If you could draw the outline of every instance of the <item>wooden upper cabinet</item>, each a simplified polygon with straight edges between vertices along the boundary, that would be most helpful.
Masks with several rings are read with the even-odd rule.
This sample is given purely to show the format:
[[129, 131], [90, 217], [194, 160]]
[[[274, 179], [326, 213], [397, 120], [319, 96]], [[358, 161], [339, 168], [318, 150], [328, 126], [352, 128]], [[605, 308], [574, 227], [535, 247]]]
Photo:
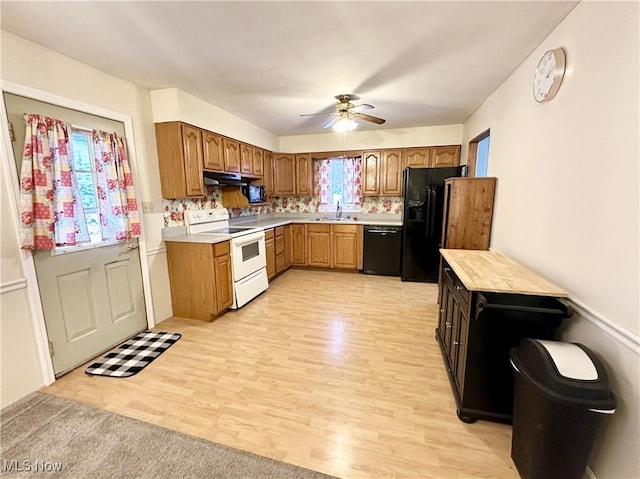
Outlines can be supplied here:
[[224, 171], [224, 152], [222, 136], [207, 131], [203, 131], [203, 165], [204, 169], [220, 171]]
[[223, 138], [224, 162], [224, 170], [228, 172], [235, 172], [240, 173], [240, 146], [238, 141], [228, 138]]
[[362, 156], [363, 160], [363, 196], [376, 196], [380, 194], [380, 175], [381, 151], [364, 151]]
[[296, 194], [300, 195], [311, 196], [313, 193], [312, 162], [310, 154], [295, 154], [296, 170]]
[[203, 164], [202, 131], [195, 127], [177, 122], [168, 122], [155, 124], [157, 150], [160, 174], [162, 198], [183, 198], [193, 196], [204, 196], [204, 191], [202, 169]]
[[398, 196], [402, 195], [402, 170], [403, 166], [402, 159], [402, 150], [383, 150], [382, 154], [381, 171], [381, 195], [387, 195]]
[[453, 146], [447, 146], [433, 147], [432, 164], [433, 167], [452, 167], [459, 166], [460, 162], [460, 152], [461, 148], [458, 144]]
[[273, 178], [273, 153], [270, 151], [264, 150], [263, 159], [263, 183], [265, 187], [265, 192], [267, 197], [274, 195]]
[[263, 176], [263, 149], [257, 147], [253, 147], [252, 162], [252, 174], [258, 176]]
[[241, 167], [240, 171], [242, 174], [246, 174], [253, 175], [253, 148], [250, 144], [240, 143], [240, 161]]
[[423, 167], [431, 167], [431, 157], [432, 149], [428, 148], [410, 148], [403, 151], [405, 166], [408, 167], [420, 168]]
[[294, 195], [296, 192], [295, 178], [296, 168], [296, 162], [295, 155], [291, 154], [274, 154], [273, 159], [273, 193], [275, 196], [282, 195]]

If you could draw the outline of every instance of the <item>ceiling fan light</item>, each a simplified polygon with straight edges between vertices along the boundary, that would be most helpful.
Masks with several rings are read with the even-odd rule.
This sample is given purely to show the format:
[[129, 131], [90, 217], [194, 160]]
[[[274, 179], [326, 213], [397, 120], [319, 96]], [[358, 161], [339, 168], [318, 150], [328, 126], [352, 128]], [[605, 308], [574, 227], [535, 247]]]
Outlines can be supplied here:
[[358, 127], [358, 123], [351, 118], [345, 117], [344, 116], [338, 120], [332, 127], [333, 130], [340, 133], [344, 133], [352, 131]]

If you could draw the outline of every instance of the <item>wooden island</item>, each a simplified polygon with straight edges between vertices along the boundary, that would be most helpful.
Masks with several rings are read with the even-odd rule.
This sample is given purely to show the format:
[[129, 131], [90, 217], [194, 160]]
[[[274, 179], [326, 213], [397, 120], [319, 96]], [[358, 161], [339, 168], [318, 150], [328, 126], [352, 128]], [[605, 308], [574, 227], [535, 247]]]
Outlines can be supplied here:
[[511, 422], [513, 405], [513, 374], [509, 362], [509, 350], [517, 345], [522, 338], [555, 339], [556, 331], [562, 320], [570, 315], [570, 307], [559, 298], [567, 297], [568, 293], [534, 272], [499, 253], [492, 251], [442, 249], [439, 322], [436, 333], [457, 405], [458, 418], [466, 422], [475, 422], [478, 418], [502, 422]]

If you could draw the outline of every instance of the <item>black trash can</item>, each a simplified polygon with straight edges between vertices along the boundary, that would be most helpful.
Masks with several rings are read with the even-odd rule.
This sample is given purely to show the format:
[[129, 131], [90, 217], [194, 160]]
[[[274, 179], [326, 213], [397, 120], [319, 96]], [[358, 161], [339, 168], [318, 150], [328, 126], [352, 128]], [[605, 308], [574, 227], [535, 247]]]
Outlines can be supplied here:
[[583, 345], [563, 342], [531, 339], [523, 339], [518, 346], [510, 351], [511, 365], [516, 372], [511, 456], [520, 474], [523, 479], [582, 479], [597, 431], [604, 417], [615, 412], [616, 400], [609, 388], [605, 369], [595, 355]]

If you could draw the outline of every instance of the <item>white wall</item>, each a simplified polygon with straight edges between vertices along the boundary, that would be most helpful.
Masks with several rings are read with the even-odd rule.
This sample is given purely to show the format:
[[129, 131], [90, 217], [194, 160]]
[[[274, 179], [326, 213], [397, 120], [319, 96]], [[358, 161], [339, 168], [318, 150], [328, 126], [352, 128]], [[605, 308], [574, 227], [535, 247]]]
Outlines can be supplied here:
[[463, 124], [434, 126], [399, 129], [353, 131], [345, 134], [328, 133], [308, 135], [284, 136], [279, 138], [279, 147], [276, 151], [289, 153], [368, 149], [409, 147], [420, 146], [433, 146], [456, 145], [461, 144], [463, 129]]
[[263, 148], [273, 151], [278, 151], [278, 137], [272, 133], [256, 126], [234, 115], [204, 101], [184, 91], [174, 88], [151, 91], [154, 122], [181, 121]]
[[[604, 358], [613, 381], [613, 389], [620, 399], [620, 407], [595, 450], [590, 465], [600, 479], [640, 477], [638, 424], [639, 382], [638, 372], [639, 294], [639, 149], [640, 143], [639, 104], [639, 14], [637, 2], [581, 2], [511, 76], [464, 124], [463, 146], [486, 129], [491, 128], [488, 174], [498, 177], [492, 248], [505, 253], [568, 290], [572, 299], [588, 307], [569, 321], [563, 339], [582, 342]], [[538, 104], [532, 98], [532, 75], [544, 51], [563, 46], [567, 55], [567, 72], [558, 95], [550, 103]]]
[[[149, 91], [90, 67], [4, 31], [0, 31], [1, 37], [1, 66], [2, 80], [10, 91], [15, 84], [22, 90], [32, 90], [36, 98], [40, 91], [59, 98], [63, 105], [70, 107], [85, 105], [130, 117], [133, 123], [137, 177], [137, 188], [142, 201], [154, 203], [154, 213], [142, 215], [146, 244], [150, 254], [148, 258], [156, 323], [172, 315], [165, 254], [161, 237], [162, 220], [160, 188], [150, 96]], [[24, 285], [25, 277], [22, 266], [14, 219], [8, 200], [12, 190], [4, 187], [17, 180], [6, 173], [7, 168], [2, 168], [2, 214], [0, 219], [2, 263], [2, 306], [0, 347], [1, 351], [0, 406], [4, 406], [43, 385], [44, 380], [37, 362], [38, 356], [32, 316], [24, 287], [14, 290], [11, 285]], [[3, 153], [1, 162], [14, 161]]]

